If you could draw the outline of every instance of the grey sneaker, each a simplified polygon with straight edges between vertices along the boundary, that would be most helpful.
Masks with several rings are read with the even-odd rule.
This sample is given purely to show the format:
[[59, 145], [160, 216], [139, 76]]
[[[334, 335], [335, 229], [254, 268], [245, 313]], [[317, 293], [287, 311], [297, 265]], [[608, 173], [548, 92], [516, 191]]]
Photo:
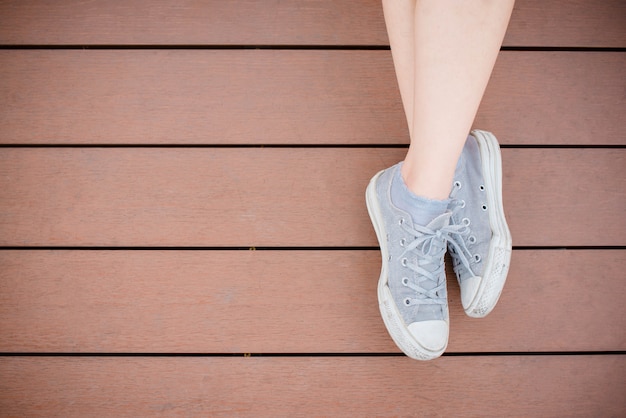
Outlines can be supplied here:
[[456, 168], [449, 209], [453, 212], [452, 223], [460, 227], [459, 231], [451, 236], [448, 246], [453, 261], [453, 265], [460, 287], [462, 304], [467, 314], [472, 317], [484, 317], [495, 307], [503, 288], [510, 264], [512, 241], [505, 217], [502, 202], [502, 176], [500, 148], [494, 135], [489, 132], [474, 130], [467, 140]]
[[436, 218], [425, 227], [413, 224], [411, 216], [393, 205], [390, 195], [391, 182], [395, 171], [399, 169], [399, 164], [375, 174], [367, 187], [366, 196], [367, 207], [380, 245], [382, 258], [382, 267], [378, 285], [378, 294], [379, 306], [383, 320], [393, 340], [407, 356], [420, 360], [428, 360], [440, 356], [448, 345], [449, 323], [444, 263], [444, 257], [450, 226], [451, 213], [447, 212]]

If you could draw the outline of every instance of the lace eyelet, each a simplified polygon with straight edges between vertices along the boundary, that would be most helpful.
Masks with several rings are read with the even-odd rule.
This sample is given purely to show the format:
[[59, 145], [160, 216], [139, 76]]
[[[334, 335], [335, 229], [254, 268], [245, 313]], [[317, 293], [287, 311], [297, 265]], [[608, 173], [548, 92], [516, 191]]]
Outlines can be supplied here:
[[468, 238], [468, 242], [472, 244], [476, 243], [477, 240], [475, 236], [471, 236]]
[[465, 200], [461, 200], [460, 203], [460, 208], [464, 208], [466, 207], [466, 203]]
[[405, 258], [404, 257], [401, 261], [401, 265], [404, 267], [408, 266], [407, 265], [408, 260]]
[[403, 278], [402, 279], [402, 283], [404, 286], [408, 286], [409, 282], [409, 279], [405, 277]]
[[481, 256], [479, 254], [475, 254], [474, 257], [475, 262], [478, 263], [482, 260]]
[[481, 207], [483, 211], [487, 211], [488, 210], [488, 206], [484, 204], [483, 203], [482, 207]]
[[404, 218], [400, 218], [398, 222], [399, 225], [403, 225], [405, 221], [405, 220]]
[[404, 304], [407, 306], [410, 306], [411, 304], [411, 300], [409, 298], [405, 298], [404, 300]]
[[481, 184], [479, 187], [480, 191], [485, 191], [485, 186]]
[[454, 187], [458, 188], [459, 189], [463, 188], [462, 187], [462, 186], [461, 182], [457, 180], [457, 181], [454, 182]]
[[406, 240], [403, 238], [402, 238], [399, 243], [400, 246], [403, 247], [406, 245]]
[[470, 222], [469, 218], [463, 218], [461, 222], [462, 222], [463, 225], [467, 227], [468, 226], [471, 224], [471, 220]]

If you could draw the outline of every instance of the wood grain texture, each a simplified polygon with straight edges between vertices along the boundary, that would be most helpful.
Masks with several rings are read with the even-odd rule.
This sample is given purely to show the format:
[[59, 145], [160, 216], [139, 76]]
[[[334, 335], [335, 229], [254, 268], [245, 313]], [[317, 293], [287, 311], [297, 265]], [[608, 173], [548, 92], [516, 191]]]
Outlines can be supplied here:
[[[0, 343], [0, 352], [135, 353], [357, 353], [400, 352], [387, 334], [379, 314], [376, 289], [380, 266], [379, 251], [316, 251], [0, 251], [0, 327], [3, 337]], [[451, 267], [447, 268], [451, 324], [449, 352], [604, 351], [626, 350], [626, 318], [623, 314], [623, 301], [626, 297], [626, 284], [623, 279], [626, 262], [623, 250], [528, 251], [515, 251], [506, 287], [497, 308], [486, 319], [478, 320], [467, 317], [461, 307], [458, 286]], [[600, 278], [603, 291], [591, 291]]]
[[[381, 259], [364, 204], [364, 189], [373, 174], [403, 158], [405, 150], [375, 146], [409, 142], [379, 0], [236, 1], [188, 0], [78, 1], [0, 0], [0, 47], [0, 80], [0, 145], [0, 186], [0, 272], [0, 416], [547, 416], [626, 416], [626, 317], [624, 313], [626, 259], [623, 249], [515, 249], [506, 287], [497, 309], [482, 321], [469, 318], [461, 310], [458, 286], [448, 265], [451, 334], [448, 355], [428, 364], [401, 357], [379, 318], [375, 289]], [[626, 54], [621, 50], [548, 52], [502, 51], [474, 126], [495, 132], [504, 145], [611, 145], [615, 149], [503, 149], [505, 206], [515, 246], [625, 246], [626, 156], [624, 131]], [[626, 2], [619, 0], [518, 0], [504, 46], [626, 48]], [[363, 145], [367, 147], [273, 148], [269, 147], [123, 148], [122, 144], [207, 145]], [[22, 246], [100, 246], [109, 248], [62, 250], [26, 249]], [[114, 145], [109, 148], [10, 147], [11, 145]], [[62, 49], [65, 45], [106, 47], [102, 49]], [[144, 246], [181, 247], [168, 250], [137, 250]], [[224, 247], [278, 247], [253, 251]], [[244, 45], [263, 45], [269, 49], [239, 49]], [[136, 356], [114, 357], [100, 354], [128, 353]], [[341, 49], [345, 45], [383, 48]]]
[[[264, 1], [242, 0], [231, 2], [213, 0], [195, 1], [189, 0], [131, 1], [78, 1], [48, 2], [33, 0], [0, 1], [0, 44], [78, 45], [103, 44], [134, 45], [244, 45], [388, 45], [380, 0], [360, 0], [357, 5], [349, 0], [301, 1]], [[571, 0], [565, 1], [517, 0], [504, 44], [508, 46], [608, 47], [624, 47], [626, 36], [624, 22], [626, 7], [621, 0]]]
[[[408, 144], [408, 132], [389, 51], [191, 50], [4, 50], [0, 51], [0, 102], [4, 104], [0, 117], [0, 143], [7, 144], [374, 144]], [[476, 127], [496, 132], [504, 144], [626, 144], [623, 116], [626, 112], [625, 81], [626, 54], [613, 52], [532, 52], [504, 51], [500, 56], [475, 123]]]
[[[364, 190], [373, 174], [403, 159], [403, 149], [362, 148], [5, 148], [0, 150], [0, 245], [11, 246], [337, 246], [375, 246], [377, 242], [364, 204]], [[515, 246], [533, 246], [624, 245], [626, 192], [621, 186], [626, 180], [626, 149], [503, 149], [503, 188], [505, 207]]]
[[626, 357], [617, 355], [599, 356], [473, 357], [447, 357], [426, 364], [401, 357], [377, 358], [95, 358], [0, 358], [0, 409], [8, 416], [60, 416], [69, 417], [100, 416], [291, 416], [477, 416], [486, 417], [517, 416], [623, 416], [626, 412], [625, 391]]

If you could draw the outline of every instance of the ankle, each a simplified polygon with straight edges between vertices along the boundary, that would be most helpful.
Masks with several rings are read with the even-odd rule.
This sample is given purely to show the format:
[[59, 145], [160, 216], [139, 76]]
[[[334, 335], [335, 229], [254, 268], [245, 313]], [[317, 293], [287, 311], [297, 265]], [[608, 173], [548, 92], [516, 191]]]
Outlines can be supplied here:
[[401, 174], [403, 181], [409, 191], [418, 196], [433, 200], [443, 200], [448, 199], [451, 189], [452, 180], [435, 170], [431, 170], [427, 168], [419, 170], [407, 161], [402, 164]]
[[402, 178], [400, 170], [397, 170], [394, 174], [391, 184], [391, 200], [395, 206], [410, 214], [414, 224], [425, 226], [438, 216], [444, 213], [447, 209], [449, 202], [448, 195], [443, 199], [434, 199], [413, 193], [407, 186]]

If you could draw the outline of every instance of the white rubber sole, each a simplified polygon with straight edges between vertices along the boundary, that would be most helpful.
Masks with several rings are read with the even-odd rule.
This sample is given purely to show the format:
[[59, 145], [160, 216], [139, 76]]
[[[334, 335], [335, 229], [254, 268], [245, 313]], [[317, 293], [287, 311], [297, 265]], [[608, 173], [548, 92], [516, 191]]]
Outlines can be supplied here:
[[386, 231], [382, 223], [382, 216], [376, 192], [376, 181], [383, 172], [382, 170], [372, 178], [366, 190], [366, 204], [370, 218], [374, 227], [381, 251], [382, 263], [377, 292], [378, 296], [379, 308], [383, 321], [391, 337], [398, 347], [409, 357], [418, 360], [430, 360], [439, 357], [445, 350], [447, 344], [440, 350], [434, 351], [430, 350], [423, 346], [411, 335], [398, 310], [394, 302], [387, 282], [388, 276], [388, 251], [386, 241]]
[[500, 148], [494, 135], [489, 132], [474, 129], [471, 134], [476, 139], [480, 152], [483, 173], [485, 173], [485, 187], [487, 191], [489, 214], [489, 220], [492, 231], [492, 239], [490, 245], [485, 267], [480, 285], [475, 297], [465, 309], [466, 314], [471, 317], [482, 318], [491, 312], [499, 300], [509, 270], [512, 248], [512, 238], [505, 218], [502, 199], [502, 168]]

